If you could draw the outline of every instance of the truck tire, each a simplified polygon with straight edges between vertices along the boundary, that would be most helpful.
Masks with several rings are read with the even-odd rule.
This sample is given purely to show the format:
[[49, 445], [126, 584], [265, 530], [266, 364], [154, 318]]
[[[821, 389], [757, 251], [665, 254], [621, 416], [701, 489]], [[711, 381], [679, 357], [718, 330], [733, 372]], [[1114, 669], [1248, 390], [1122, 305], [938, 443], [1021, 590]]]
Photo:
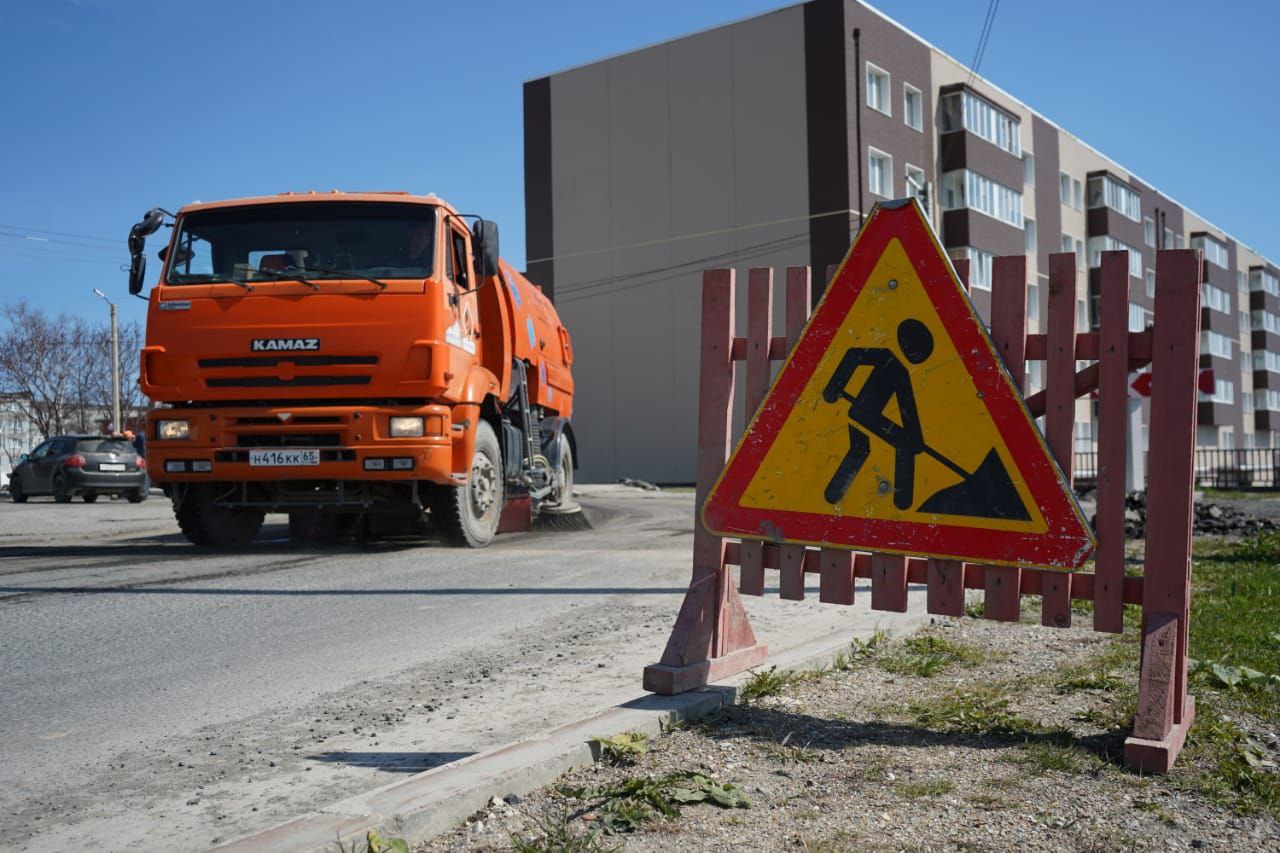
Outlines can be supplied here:
[[550, 502], [560, 506], [565, 506], [573, 503], [574, 465], [571, 444], [567, 436], [562, 433], [558, 439], [560, 445], [559, 468], [557, 479], [561, 485], [552, 491]]
[[497, 437], [489, 423], [482, 421], [478, 424], [474, 451], [465, 486], [440, 488], [432, 508], [432, 515], [444, 538], [452, 544], [474, 548], [482, 548], [489, 544], [496, 535], [504, 503], [504, 484], [502, 459]]
[[191, 486], [180, 503], [175, 503], [175, 517], [185, 537], [195, 546], [223, 549], [243, 548], [251, 543], [262, 525], [265, 513], [262, 509], [239, 507], [222, 507], [214, 504], [212, 492], [205, 488]]

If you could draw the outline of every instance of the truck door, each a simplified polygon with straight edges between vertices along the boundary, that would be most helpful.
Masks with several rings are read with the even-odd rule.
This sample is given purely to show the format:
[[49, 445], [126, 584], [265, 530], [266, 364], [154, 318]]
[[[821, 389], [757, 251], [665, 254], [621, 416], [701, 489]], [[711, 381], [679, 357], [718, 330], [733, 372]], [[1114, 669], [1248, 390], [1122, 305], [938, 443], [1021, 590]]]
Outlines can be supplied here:
[[474, 272], [469, 245], [469, 233], [455, 225], [451, 217], [446, 226], [447, 242], [445, 248], [447, 286], [452, 297], [454, 315], [448, 342], [461, 348], [473, 356], [477, 355], [479, 333], [477, 305], [475, 294], [470, 292], [475, 287]]

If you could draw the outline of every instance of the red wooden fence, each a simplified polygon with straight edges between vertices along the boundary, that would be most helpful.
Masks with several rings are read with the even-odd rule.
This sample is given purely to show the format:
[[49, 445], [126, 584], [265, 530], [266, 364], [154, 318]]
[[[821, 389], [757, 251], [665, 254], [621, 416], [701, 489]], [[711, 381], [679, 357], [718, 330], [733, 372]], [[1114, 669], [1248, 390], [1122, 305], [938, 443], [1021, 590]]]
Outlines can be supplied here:
[[[763, 663], [767, 650], [757, 642], [739, 594], [763, 595], [766, 570], [777, 570], [781, 598], [803, 600], [806, 575], [817, 574], [822, 603], [853, 604], [855, 578], [870, 578], [872, 609], [905, 612], [910, 584], [925, 584], [928, 613], [963, 616], [966, 590], [983, 590], [985, 618], [1017, 622], [1023, 595], [1040, 595], [1042, 625], [1069, 627], [1072, 599], [1093, 601], [1093, 630], [1120, 633], [1125, 604], [1142, 605], [1142, 656], [1137, 717], [1124, 754], [1131, 767], [1161, 773], [1172, 765], [1194, 716], [1194, 702], [1186, 691], [1186, 652], [1189, 610], [1193, 453], [1196, 415], [1201, 267], [1197, 250], [1158, 251], [1154, 325], [1141, 333], [1128, 331], [1128, 262], [1125, 252], [1101, 253], [1099, 331], [1076, 333], [1076, 257], [1070, 253], [1050, 255], [1046, 331], [1029, 335], [1026, 328], [1026, 261], [1024, 255], [994, 259], [990, 336], [1020, 388], [1026, 360], [1044, 361], [1045, 388], [1025, 400], [1033, 417], [1043, 416], [1046, 441], [1069, 481], [1076, 399], [1098, 390], [1097, 549], [1092, 573], [998, 566], [722, 539], [704, 530], [695, 513], [693, 578], [660, 663], [645, 668], [644, 688], [662, 694], [680, 693]], [[786, 271], [785, 336], [773, 336], [773, 269], [751, 269], [748, 279], [748, 336], [736, 337], [734, 270], [707, 270], [703, 281], [696, 501], [699, 509], [726, 462], [730, 448], [736, 363], [745, 362], [747, 415], [758, 409], [770, 385], [771, 362], [783, 360], [798, 338], [810, 310], [810, 269], [797, 266]], [[1152, 365], [1150, 455], [1162, 463], [1150, 472], [1145, 565], [1142, 576], [1126, 576], [1124, 561], [1124, 469], [1128, 372]], [[968, 262], [956, 261], [958, 275], [967, 282]], [[739, 585], [732, 584], [731, 565], [740, 565]]]

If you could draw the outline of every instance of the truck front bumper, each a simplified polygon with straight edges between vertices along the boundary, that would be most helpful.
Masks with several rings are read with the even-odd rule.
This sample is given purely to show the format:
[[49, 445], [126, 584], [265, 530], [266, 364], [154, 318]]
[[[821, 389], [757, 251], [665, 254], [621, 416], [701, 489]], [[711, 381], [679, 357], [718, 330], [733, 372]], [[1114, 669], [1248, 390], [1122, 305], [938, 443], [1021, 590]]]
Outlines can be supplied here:
[[[160, 409], [148, 414], [147, 465], [151, 478], [159, 484], [200, 482], [345, 481], [425, 481], [446, 484], [459, 484], [466, 473], [453, 471], [454, 446], [465, 426], [453, 423], [449, 406], [431, 404], [420, 406], [352, 406], [191, 409]], [[422, 435], [392, 436], [390, 418], [422, 418]], [[183, 439], [159, 439], [157, 421], [187, 421], [189, 434]]]

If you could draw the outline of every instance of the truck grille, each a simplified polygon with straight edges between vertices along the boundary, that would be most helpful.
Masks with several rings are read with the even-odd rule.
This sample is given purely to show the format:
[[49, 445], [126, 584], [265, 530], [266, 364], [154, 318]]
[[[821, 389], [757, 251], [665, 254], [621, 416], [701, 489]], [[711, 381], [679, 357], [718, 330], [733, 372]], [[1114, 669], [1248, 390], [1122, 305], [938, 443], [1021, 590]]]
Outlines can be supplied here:
[[209, 377], [204, 380], [209, 388], [253, 387], [308, 387], [368, 385], [372, 377], [365, 375], [305, 375], [289, 379], [271, 376]]
[[265, 368], [274, 367], [284, 362], [290, 362], [298, 366], [376, 365], [379, 357], [372, 355], [295, 355], [283, 354], [266, 356], [210, 358], [199, 359], [198, 365], [203, 368], [258, 367]]

